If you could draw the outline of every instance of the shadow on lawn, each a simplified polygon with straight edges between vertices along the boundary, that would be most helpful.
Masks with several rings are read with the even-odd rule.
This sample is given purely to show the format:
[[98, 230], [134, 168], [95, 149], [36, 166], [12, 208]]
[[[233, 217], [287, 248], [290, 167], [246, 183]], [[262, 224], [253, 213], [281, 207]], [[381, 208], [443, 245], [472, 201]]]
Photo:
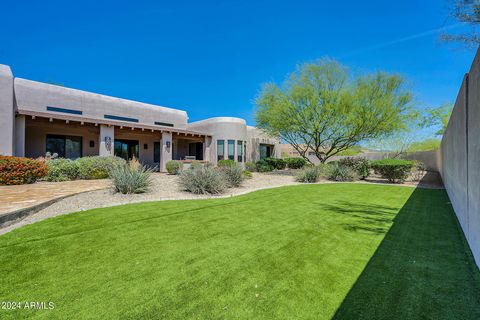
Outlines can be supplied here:
[[[391, 208], [377, 208], [365, 216], [358, 215], [358, 221], [373, 224], [368, 231], [386, 234], [376, 251], [334, 315], [334, 319], [480, 319], [480, 276], [450, 204], [445, 190], [438, 190], [417, 188], [395, 218], [390, 215]], [[393, 218], [393, 224], [387, 232], [383, 225], [389, 217]], [[363, 228], [362, 222], [359, 227]], [[355, 228], [352, 223], [351, 228]]]

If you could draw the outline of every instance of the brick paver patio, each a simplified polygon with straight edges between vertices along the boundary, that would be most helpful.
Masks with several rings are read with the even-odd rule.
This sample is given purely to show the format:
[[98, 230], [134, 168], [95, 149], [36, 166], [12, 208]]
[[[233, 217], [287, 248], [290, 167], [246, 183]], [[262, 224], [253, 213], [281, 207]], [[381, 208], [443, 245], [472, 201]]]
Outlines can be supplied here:
[[97, 190], [107, 188], [112, 184], [108, 179], [103, 179], [101, 180], [83, 180], [60, 182], [38, 182], [34, 184], [7, 186], [0, 186], [0, 216], [22, 209], [25, 209], [31, 207], [59, 198], [83, 192]]

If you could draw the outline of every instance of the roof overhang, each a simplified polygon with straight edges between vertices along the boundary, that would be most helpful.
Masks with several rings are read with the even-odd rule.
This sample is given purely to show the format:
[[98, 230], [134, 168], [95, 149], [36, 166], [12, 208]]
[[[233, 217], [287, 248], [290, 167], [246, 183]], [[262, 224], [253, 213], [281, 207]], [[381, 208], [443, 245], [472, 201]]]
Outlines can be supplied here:
[[166, 126], [155, 126], [147, 125], [139, 123], [134, 123], [126, 121], [100, 119], [88, 118], [79, 116], [71, 115], [56, 114], [45, 112], [32, 111], [28, 110], [18, 109], [17, 114], [29, 116], [49, 119], [62, 120], [71, 122], [88, 123], [98, 125], [106, 125], [111, 126], [126, 127], [134, 129], [138, 129], [149, 130], [153, 132], [167, 132], [182, 134], [186, 135], [199, 136], [210, 137], [211, 135], [196, 131], [189, 130]]

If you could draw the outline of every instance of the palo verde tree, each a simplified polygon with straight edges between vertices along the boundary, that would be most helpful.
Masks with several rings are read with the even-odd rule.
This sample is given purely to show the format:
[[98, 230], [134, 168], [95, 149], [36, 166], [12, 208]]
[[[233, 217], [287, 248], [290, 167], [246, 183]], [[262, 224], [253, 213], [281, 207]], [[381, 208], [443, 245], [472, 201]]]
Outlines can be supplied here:
[[336, 154], [354, 146], [360, 142], [385, 136], [403, 128], [405, 120], [410, 116], [411, 93], [405, 89], [403, 77], [381, 72], [353, 77], [349, 73], [346, 67], [331, 59], [323, 59], [313, 63], [306, 63], [296, 69], [280, 87], [274, 83], [268, 83], [264, 85], [256, 99], [256, 121], [258, 126], [271, 134], [280, 136], [282, 140], [292, 145], [302, 157], [308, 160], [308, 152], [313, 152], [322, 163]]

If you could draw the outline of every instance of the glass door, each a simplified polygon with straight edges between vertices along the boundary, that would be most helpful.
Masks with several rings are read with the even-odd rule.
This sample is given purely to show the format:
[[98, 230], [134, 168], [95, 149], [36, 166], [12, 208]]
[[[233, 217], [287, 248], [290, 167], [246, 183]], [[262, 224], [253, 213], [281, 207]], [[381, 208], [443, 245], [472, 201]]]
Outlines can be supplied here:
[[138, 159], [139, 157], [139, 144], [138, 140], [129, 140], [121, 139], [117, 140], [117, 138], [114, 142], [114, 155], [122, 158], [126, 160], [130, 160], [134, 157]]

